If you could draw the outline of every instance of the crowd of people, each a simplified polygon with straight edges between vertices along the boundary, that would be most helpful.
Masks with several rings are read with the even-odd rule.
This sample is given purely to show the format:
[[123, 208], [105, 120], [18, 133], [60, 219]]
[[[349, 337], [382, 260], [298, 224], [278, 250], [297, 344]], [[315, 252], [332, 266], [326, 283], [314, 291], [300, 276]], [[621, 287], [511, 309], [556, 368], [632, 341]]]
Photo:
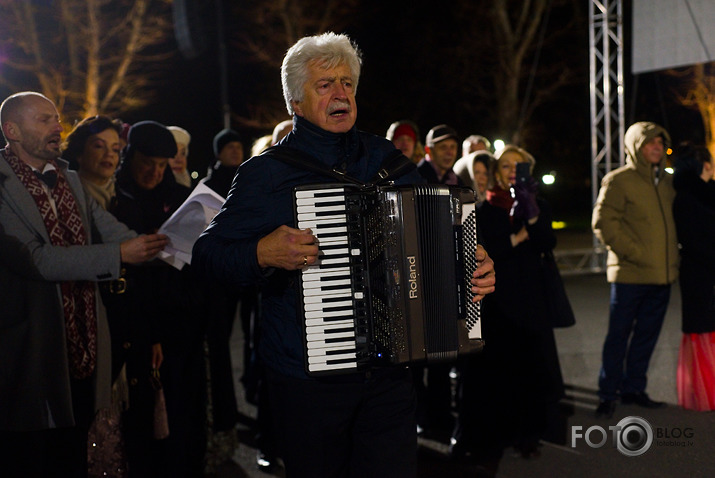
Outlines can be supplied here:
[[[329, 33], [300, 39], [286, 54], [281, 70], [284, 98], [291, 117], [254, 142], [247, 162], [247, 137], [230, 128], [217, 132], [206, 177], [198, 181], [188, 171], [190, 131], [146, 120], [130, 125], [101, 114], [78, 122], [65, 138], [54, 103], [37, 92], [10, 95], [0, 106], [0, 125], [7, 144], [0, 154], [0, 354], [0, 456], [4, 476], [60, 476], [203, 477], [210, 435], [234, 433], [238, 417], [229, 342], [237, 317], [244, 337], [242, 382], [247, 401], [257, 406], [257, 466], [270, 470], [280, 457], [289, 477], [415, 477], [418, 435], [442, 434], [449, 439], [451, 458], [476, 462], [486, 476], [495, 476], [503, 452], [512, 446], [528, 459], [539, 455], [539, 446], [565, 390], [541, 277], [542, 258], [556, 247], [551, 210], [532, 175], [536, 160], [527, 150], [512, 144], [496, 151], [482, 134], [462, 137], [448, 124], [436, 124], [423, 138], [413, 120], [392, 122], [384, 137], [357, 130], [355, 94], [360, 76], [361, 53], [348, 36]], [[318, 262], [319, 246], [311, 229], [295, 229], [291, 194], [296, 185], [332, 182], [314, 168], [305, 170], [280, 160], [280, 155], [310, 156], [324, 167], [367, 183], [376, 177], [397, 148], [402, 154], [395, 185], [434, 184], [473, 188], [479, 213], [480, 240], [470, 288], [482, 305], [485, 351], [453, 362], [414, 364], [318, 378], [306, 374], [296, 291], [297, 273]], [[638, 123], [626, 134], [630, 168], [607, 176], [594, 212], [593, 229], [610, 249], [608, 278], [613, 284], [609, 331], [604, 348], [597, 415], [611, 417], [618, 400], [652, 408], [663, 406], [645, 394], [647, 368], [682, 255], [683, 339], [677, 380], [679, 400], [686, 408], [715, 409], [713, 341], [715, 292], [709, 244], [712, 227], [692, 227], [715, 215], [712, 160], [705, 148], [683, 147], [673, 183], [663, 170], [668, 133], [653, 123]], [[156, 257], [169, 241], [158, 229], [176, 211], [200, 182], [226, 200], [221, 210], [194, 245], [192, 263], [179, 269]]]

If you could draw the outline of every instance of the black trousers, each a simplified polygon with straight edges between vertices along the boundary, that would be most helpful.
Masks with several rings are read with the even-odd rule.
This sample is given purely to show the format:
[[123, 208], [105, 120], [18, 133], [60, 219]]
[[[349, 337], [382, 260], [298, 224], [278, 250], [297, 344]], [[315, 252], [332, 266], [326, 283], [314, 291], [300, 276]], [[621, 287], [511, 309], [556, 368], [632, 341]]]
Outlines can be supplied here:
[[416, 401], [411, 373], [405, 367], [375, 371], [371, 373], [323, 380], [304, 380], [289, 377], [267, 370], [267, 381], [275, 434], [279, 441], [279, 455], [283, 458], [288, 478], [310, 477], [415, 478], [417, 443], [415, 415]]
[[87, 460], [87, 444], [88, 432], [94, 413], [94, 404], [93, 377], [81, 380], [71, 380], [71, 386], [73, 409], [76, 426], [33, 431], [0, 431], [0, 474], [5, 478], [86, 478], [88, 469]]

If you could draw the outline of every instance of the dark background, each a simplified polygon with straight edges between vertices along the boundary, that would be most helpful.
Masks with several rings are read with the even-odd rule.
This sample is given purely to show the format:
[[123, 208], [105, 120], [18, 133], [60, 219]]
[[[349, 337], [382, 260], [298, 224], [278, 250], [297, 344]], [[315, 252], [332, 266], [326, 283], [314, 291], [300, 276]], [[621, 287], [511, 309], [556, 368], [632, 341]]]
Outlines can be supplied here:
[[[383, 136], [390, 123], [399, 119], [411, 119], [419, 125], [423, 140], [427, 131], [436, 124], [449, 123], [462, 137], [480, 133], [491, 139], [504, 138], [496, 126], [496, 117], [499, 113], [488, 99], [469, 94], [470, 82], [489, 85], [489, 60], [481, 70], [472, 64], [483, 59], [483, 49], [475, 46], [473, 55], [461, 43], [460, 29], [484, 29], [482, 17], [459, 18], [455, 2], [415, 1], [368, 1], [362, 3], [362, 12], [345, 30], [363, 51], [363, 68], [358, 90], [358, 128]], [[541, 187], [542, 194], [552, 203], [556, 220], [567, 221], [569, 228], [589, 228], [591, 205], [591, 150], [589, 96], [589, 54], [587, 9], [580, 10], [561, 6], [552, 8], [549, 19], [549, 31], [567, 28], [559, 34], [559, 43], [545, 45], [540, 53], [542, 63], [561, 61], [575, 72], [573, 82], [561, 89], [553, 100], [539, 107], [527, 127], [529, 132], [522, 145], [537, 159], [536, 177], [555, 170], [558, 179], [554, 185]], [[191, 166], [203, 176], [206, 162], [211, 156], [210, 139], [222, 126], [219, 84], [218, 54], [211, 50], [212, 38], [208, 49], [199, 59], [176, 58], [172, 82], [162, 89], [155, 104], [146, 111], [137, 112], [131, 120], [148, 117], [187, 128], [193, 135], [190, 156]], [[656, 121], [670, 131], [674, 144], [684, 140], [702, 140], [703, 129], [698, 112], [679, 105], [674, 97], [675, 82], [660, 72], [630, 75], [630, 0], [623, 3], [626, 127], [636, 121]], [[231, 40], [233, 32], [247, 21], [231, 9], [226, 19], [228, 44], [229, 96], [232, 112], [248, 117], [252, 104], [263, 97], [273, 102], [281, 91], [279, 70], [251, 63]], [[246, 149], [250, 148], [250, 141], [271, 131], [267, 129], [246, 128], [233, 124], [247, 138]], [[461, 67], [476, 73], [465, 80]], [[207, 27], [210, 37], [212, 29], [209, 21]]]
[[[474, 133], [509, 141], [497, 127], [498, 111], [493, 97], [477, 93], [486, 89], [489, 94], [499, 47], [491, 44], [486, 17], [480, 14], [491, 0], [469, 0], [471, 15], [464, 16], [464, 2], [424, 0], [364, 0], [344, 31], [357, 43], [363, 53], [363, 68], [357, 95], [359, 129], [383, 136], [392, 121], [411, 118], [420, 127], [422, 140], [431, 127], [444, 122], [454, 127], [462, 138]], [[558, 180], [551, 186], [541, 185], [541, 193], [551, 202], [556, 220], [567, 221], [569, 227], [588, 229], [591, 209], [591, 139], [590, 135], [588, 11], [583, 0], [553, 1], [548, 20], [548, 34], [556, 33], [554, 41], [546, 42], [541, 49], [532, 49], [523, 70], [528, 74], [536, 53], [540, 58], [539, 66], [559, 65], [572, 71], [571, 81], [534, 112], [520, 145], [533, 154], [537, 161], [535, 176], [555, 171]], [[189, 152], [189, 167], [203, 177], [212, 155], [212, 137], [223, 128], [215, 13], [212, 0], [193, 2], [192, 22], [198, 41], [206, 47], [199, 56], [191, 59], [180, 54], [175, 37], [168, 39], [177, 54], [161, 64], [165, 80], [157, 86], [150, 106], [121, 116], [129, 123], [149, 119], [186, 128], [192, 136]], [[240, 34], [256, 29], [255, 19], [243, 13], [243, 2], [224, 0], [224, 18], [228, 71], [228, 99], [233, 116], [232, 126], [244, 136], [247, 156], [252, 141], [273, 128], [248, 127], [238, 119], [251, 117], [257, 104], [272, 104], [282, 119], [289, 118], [282, 103], [279, 69], [253, 61], [240, 46]], [[684, 140], [703, 140], [703, 128], [698, 113], [679, 105], [674, 96], [675, 80], [662, 72], [630, 75], [630, 0], [623, 0], [626, 126], [637, 120], [657, 121], [670, 131], [674, 144]]]

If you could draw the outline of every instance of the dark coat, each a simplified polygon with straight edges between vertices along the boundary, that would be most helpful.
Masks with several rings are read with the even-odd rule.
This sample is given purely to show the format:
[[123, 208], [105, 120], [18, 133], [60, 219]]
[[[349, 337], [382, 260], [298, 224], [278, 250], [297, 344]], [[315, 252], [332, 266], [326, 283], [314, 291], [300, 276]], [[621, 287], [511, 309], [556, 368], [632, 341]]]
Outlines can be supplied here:
[[205, 185], [224, 198], [227, 197], [239, 166], [225, 166], [218, 160], [216, 160], [213, 166], [208, 169], [208, 173], [205, 179], [202, 180]]
[[[541, 212], [535, 224], [526, 226], [529, 234], [529, 239], [512, 248], [510, 235], [516, 233], [524, 223], [517, 220], [512, 224], [507, 210], [493, 205], [485, 201], [480, 209], [478, 218], [485, 247], [494, 262], [498, 280], [498, 288], [485, 299], [485, 316], [490, 317], [489, 310], [494, 308], [500, 319], [490, 321], [495, 325], [505, 325], [507, 329], [511, 327], [518, 327], [525, 330], [536, 330], [551, 326], [547, 315], [541, 276], [541, 253], [552, 250], [555, 246], [556, 239], [551, 226], [552, 217], [550, 206], [544, 200], [536, 199]], [[484, 327], [488, 327], [487, 320]], [[489, 335], [487, 330], [485, 336]]]
[[484, 298], [482, 308], [483, 324], [482, 328], [485, 344], [484, 353], [468, 357], [460, 364], [461, 378], [461, 398], [456, 439], [469, 449], [475, 449], [487, 453], [510, 445], [527, 446], [537, 442], [547, 426], [547, 418], [555, 416], [555, 406], [565, 393], [553, 331], [548, 317], [544, 295], [540, 261], [541, 254], [554, 248], [556, 240], [551, 227], [552, 216], [549, 204], [537, 198], [540, 212], [537, 222], [527, 226], [529, 239], [512, 248], [510, 235], [520, 230], [524, 222], [517, 220], [512, 223], [509, 217], [509, 211], [485, 201], [480, 208], [478, 218], [485, 246], [494, 262], [497, 281], [496, 291]]
[[431, 162], [424, 158], [417, 164], [417, 169], [421, 177], [429, 184], [446, 184], [446, 181], [452, 176], [457, 180], [456, 185], [459, 186], [466, 186], [465, 185], [461, 178], [457, 175], [451, 169], [443, 176], [441, 180], [437, 177], [437, 172]]
[[[192, 264], [204, 276], [229, 284], [244, 286], [259, 284], [261, 288], [262, 315], [261, 358], [268, 367], [294, 377], [305, 378], [302, 332], [296, 308], [298, 301], [295, 286], [298, 272], [259, 267], [256, 255], [257, 242], [283, 224], [295, 228], [292, 194], [296, 185], [333, 182], [312, 172], [287, 165], [266, 154], [249, 159], [240, 166], [234, 185], [223, 208], [193, 247]], [[380, 168], [382, 162], [395, 148], [389, 140], [358, 131], [354, 126], [348, 133], [330, 133], [297, 116], [294, 128], [280, 144], [304, 151], [330, 167], [335, 166], [355, 178], [365, 181], [371, 179]], [[400, 179], [406, 183], [422, 181], [415, 171]]]
[[[128, 411], [125, 415], [129, 464], [140, 476], [159, 476], [153, 466], [158, 466], [166, 476], [198, 476], [203, 461], [206, 399], [205, 365], [203, 345], [206, 325], [205, 310], [208, 290], [205, 282], [199, 280], [188, 265], [179, 270], [159, 259], [137, 266], [125, 265], [128, 284], [126, 293], [114, 297], [123, 309], [118, 316], [109, 315], [114, 355], [122, 355], [127, 365], [127, 376], [130, 394]], [[151, 191], [139, 189], [124, 164], [117, 176], [116, 198], [110, 210], [117, 218], [140, 233], [154, 233], [178, 208], [190, 193], [190, 189], [178, 184], [167, 167], [162, 182]], [[156, 343], [161, 343], [164, 359], [160, 372], [166, 403], [170, 434], [162, 448], [166, 453], [159, 453], [153, 449], [153, 427], [154, 391], [150, 381], [152, 345]]]
[[680, 282], [682, 302], [682, 332], [687, 333], [703, 333], [715, 331], [715, 250], [712, 246], [715, 242], [715, 181], [706, 183], [693, 174], [675, 175], [674, 184], [676, 192], [673, 208], [678, 237], [681, 248]]
[[[167, 336], [176, 333], [168, 322], [166, 309], [182, 293], [177, 291], [183, 283], [177, 279], [183, 274], [162, 261], [156, 259], [150, 263], [139, 265], [125, 265], [127, 285], [126, 293], [119, 295], [104, 294], [109, 310], [109, 317], [112, 336], [114, 368], [116, 372], [125, 361], [129, 359], [128, 378], [131, 385], [132, 380], [148, 385], [149, 373], [149, 361], [151, 345], [166, 340]], [[124, 163], [117, 176], [116, 193], [109, 210], [119, 221], [141, 234], [155, 233], [161, 225], [183, 202], [190, 193], [189, 189], [176, 183], [168, 166], [162, 183], [150, 191], [143, 190], [136, 185], [130, 174], [128, 166]]]

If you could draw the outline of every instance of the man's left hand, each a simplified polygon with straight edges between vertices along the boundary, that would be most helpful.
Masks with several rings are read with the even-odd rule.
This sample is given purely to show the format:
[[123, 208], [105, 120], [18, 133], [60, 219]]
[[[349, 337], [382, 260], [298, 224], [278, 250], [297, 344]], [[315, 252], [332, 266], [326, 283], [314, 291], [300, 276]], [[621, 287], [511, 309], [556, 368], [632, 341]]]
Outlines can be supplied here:
[[471, 281], [472, 286], [471, 290], [475, 295], [472, 302], [480, 301], [487, 294], [494, 292], [495, 288], [495, 275], [494, 264], [492, 260], [488, 255], [487, 251], [480, 245], [477, 246], [476, 256], [478, 267], [474, 272]]

